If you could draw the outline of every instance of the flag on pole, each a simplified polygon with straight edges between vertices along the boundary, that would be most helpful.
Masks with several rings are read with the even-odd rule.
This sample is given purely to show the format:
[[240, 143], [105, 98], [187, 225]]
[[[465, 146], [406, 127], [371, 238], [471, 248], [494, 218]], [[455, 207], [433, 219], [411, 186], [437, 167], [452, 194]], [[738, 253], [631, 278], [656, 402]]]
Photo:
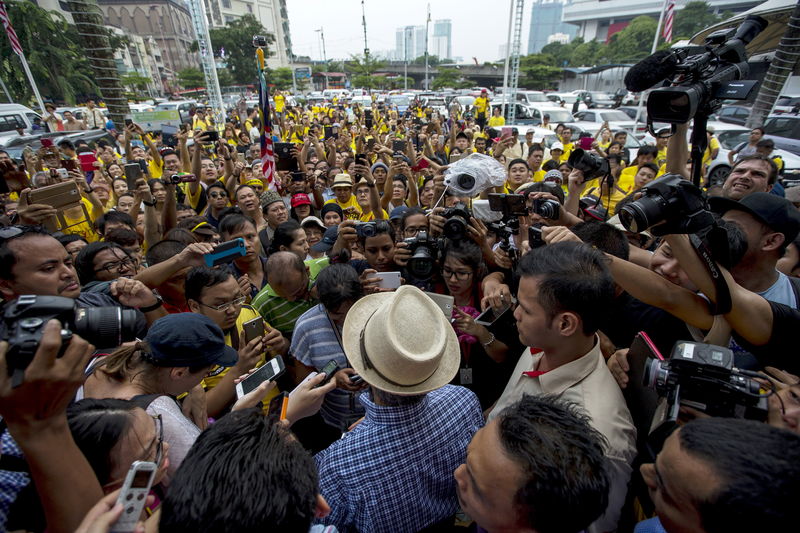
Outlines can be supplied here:
[[666, 4], [666, 8], [664, 24], [662, 34], [666, 42], [671, 42], [672, 38], [673, 23], [674, 19], [675, 0], [667, 0]]
[[13, 51], [18, 55], [23, 56], [23, 51], [19, 39], [12, 25], [6, 9], [5, 2], [0, 1], [0, 21], [5, 29]]
[[270, 112], [269, 95], [264, 64], [263, 50], [260, 47], [257, 52], [259, 64], [259, 113], [261, 124], [260, 136], [262, 173], [268, 190], [277, 191], [275, 175], [275, 161], [272, 134], [272, 125], [270, 117]]

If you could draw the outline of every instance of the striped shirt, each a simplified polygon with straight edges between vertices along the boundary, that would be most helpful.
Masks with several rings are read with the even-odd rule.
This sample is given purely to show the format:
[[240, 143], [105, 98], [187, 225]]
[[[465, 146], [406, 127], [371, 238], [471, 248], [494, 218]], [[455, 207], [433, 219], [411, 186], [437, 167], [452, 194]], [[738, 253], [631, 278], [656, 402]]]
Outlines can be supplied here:
[[[276, 293], [268, 283], [256, 296], [251, 303], [251, 304], [268, 323], [274, 328], [279, 330], [287, 339], [291, 340], [296, 322], [301, 315], [318, 303], [314, 299], [305, 300], [301, 299], [290, 302]], [[309, 282], [309, 291], [311, 288], [311, 282]]]
[[[340, 368], [350, 367], [332, 323], [322, 305], [318, 304], [307, 311], [297, 320], [289, 352], [293, 357], [306, 366], [313, 367], [319, 371], [331, 360], [335, 360]], [[356, 394], [337, 388], [327, 394], [321, 408], [320, 413], [327, 424], [343, 430], [353, 422], [364, 415], [364, 410], [357, 397], [351, 399], [351, 395]], [[351, 403], [355, 409], [350, 409]]]

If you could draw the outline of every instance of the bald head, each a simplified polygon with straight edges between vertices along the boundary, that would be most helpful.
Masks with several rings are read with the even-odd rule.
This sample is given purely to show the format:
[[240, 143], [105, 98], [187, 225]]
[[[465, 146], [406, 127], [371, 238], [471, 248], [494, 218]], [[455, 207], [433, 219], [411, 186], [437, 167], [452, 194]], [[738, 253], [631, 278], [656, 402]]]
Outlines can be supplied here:
[[269, 284], [277, 295], [287, 300], [292, 301], [305, 298], [308, 291], [308, 275], [306, 266], [298, 256], [290, 252], [276, 252], [271, 254], [267, 262], [267, 272]]

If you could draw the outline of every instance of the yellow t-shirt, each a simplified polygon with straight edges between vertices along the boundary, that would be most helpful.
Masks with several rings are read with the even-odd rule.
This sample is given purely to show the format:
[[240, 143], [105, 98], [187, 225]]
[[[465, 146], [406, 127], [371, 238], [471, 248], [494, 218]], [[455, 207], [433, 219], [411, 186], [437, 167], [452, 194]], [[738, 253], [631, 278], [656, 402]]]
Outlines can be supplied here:
[[489, 103], [488, 98], [484, 97], [477, 97], [473, 103], [473, 107], [475, 111], [475, 118], [485, 117]]
[[157, 179], [162, 178], [163, 174], [163, 158], [160, 164], [157, 164], [155, 160], [148, 161], [148, 170], [150, 174], [151, 178]]
[[275, 111], [278, 113], [282, 113], [284, 111], [285, 105], [285, 98], [282, 94], [278, 94], [274, 96], [275, 107]]
[[[86, 198], [81, 197], [81, 202], [86, 211], [89, 215], [88, 221], [82, 209], [79, 212], [77, 207], [63, 212], [63, 217], [68, 227], [62, 229], [61, 231], [66, 234], [76, 234], [81, 236], [89, 242], [94, 242], [99, 240], [99, 236], [95, 231], [93, 227], [93, 223], [95, 219], [99, 214], [93, 212], [93, 207], [90, 201]], [[67, 211], [71, 211], [75, 209], [75, 217], [69, 216]]]
[[[361, 209], [356, 199], [355, 195], [351, 195], [347, 203], [343, 203], [339, 202], [337, 198], [333, 198], [325, 202], [325, 205], [330, 204], [335, 204], [339, 206], [343, 210], [345, 215], [345, 219], [355, 220], [359, 220], [362, 213]], [[348, 213], [347, 210], [349, 208], [354, 208], [355, 210]]]
[[491, 127], [503, 126], [505, 125], [505, 121], [504, 117], [500, 116], [493, 116], [488, 120], [488, 125]]
[[638, 171], [638, 166], [629, 166], [622, 170], [619, 177], [617, 181], [617, 186], [625, 191], [634, 185], [635, 177]]
[[210, 126], [210, 122], [206, 119], [200, 119], [194, 115], [192, 123], [192, 129], [195, 130], [199, 129], [203, 131], [207, 131]]
[[564, 162], [568, 161], [568, 159], [575, 147], [574, 143], [568, 143], [564, 144], [564, 150], [560, 158], [560, 162]]
[[[374, 212], [370, 211], [369, 213], [364, 213], [362, 212], [358, 219], [361, 222], [369, 222], [375, 220], [375, 216]], [[386, 211], [382, 209], [383, 216], [383, 220], [389, 220], [389, 215]]]
[[[213, 388], [217, 385], [230, 369], [229, 367], [222, 367], [217, 365], [210, 371], [208, 376], [203, 379], [202, 384], [205, 390], [209, 390]], [[248, 305], [243, 305], [240, 313], [237, 319], [235, 328], [237, 333], [241, 331], [244, 323], [260, 316], [255, 309]], [[269, 401], [279, 393], [276, 387], [268, 393], [267, 397], [263, 400], [266, 407]], [[267, 360], [268, 354], [263, 354], [255, 367], [261, 367]], [[226, 333], [225, 342], [227, 346], [232, 346], [230, 333]], [[270, 327], [269, 325], [265, 320], [265, 327]], [[276, 354], [269, 354], [270, 359]]]
[[720, 144], [716, 137], [712, 136], [706, 149], [703, 155], [702, 165], [707, 166], [712, 160], [711, 154], [713, 150], [720, 148]]
[[655, 163], [659, 166], [660, 166], [666, 163], [667, 152], [667, 148], [665, 147], [663, 148], [657, 152], [654, 163]]
[[533, 172], [532, 181], [535, 182], [539, 182], [543, 181], [546, 172], [542, 170], [538, 170], [538, 171]]

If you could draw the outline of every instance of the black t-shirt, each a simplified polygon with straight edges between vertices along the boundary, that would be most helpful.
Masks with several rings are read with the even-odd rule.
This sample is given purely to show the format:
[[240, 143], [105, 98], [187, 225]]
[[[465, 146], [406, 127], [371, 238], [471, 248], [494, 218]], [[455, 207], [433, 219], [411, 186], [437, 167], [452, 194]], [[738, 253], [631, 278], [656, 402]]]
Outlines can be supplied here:
[[773, 326], [769, 341], [761, 346], [755, 346], [743, 339], [738, 333], [734, 332], [734, 338], [738, 344], [753, 354], [758, 360], [761, 366], [772, 366], [796, 374], [800, 374], [800, 359], [797, 355], [797, 333], [800, 329], [800, 311], [779, 303], [769, 301], [773, 318]]
[[624, 292], [620, 296], [614, 299], [610, 311], [604, 314], [604, 320], [599, 329], [619, 348], [629, 347], [637, 334], [641, 331], [645, 331], [664, 357], [668, 358], [675, 343], [680, 340], [692, 340], [692, 336], [685, 323], [662, 309], [645, 303]]

